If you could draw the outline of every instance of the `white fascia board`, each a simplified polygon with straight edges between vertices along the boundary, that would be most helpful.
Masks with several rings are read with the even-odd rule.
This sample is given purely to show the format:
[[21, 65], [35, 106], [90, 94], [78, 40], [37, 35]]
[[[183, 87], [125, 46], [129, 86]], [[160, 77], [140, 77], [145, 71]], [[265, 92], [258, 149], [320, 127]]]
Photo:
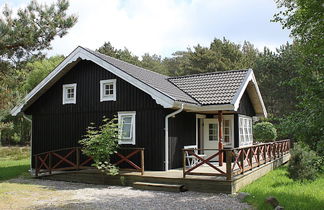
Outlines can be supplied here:
[[[267, 113], [262, 97], [254, 74], [252, 69], [249, 69], [240, 87], [233, 98], [231, 102], [234, 106], [234, 111], [237, 111], [239, 107], [240, 101], [250, 81], [252, 81], [254, 85], [259, 101], [262, 108], [263, 116], [263, 117], [267, 117]], [[259, 114], [258, 114], [259, 116], [261, 115]]]
[[85, 60], [90, 60], [119, 77], [145, 92], [151, 96], [156, 102], [158, 104], [159, 104], [165, 108], [172, 108], [174, 103], [175, 98], [174, 100], [171, 96], [168, 96], [162, 93], [148, 85], [128, 74], [105, 61], [80, 47], [86, 55]]
[[146, 84], [130, 75], [115, 67], [98, 57], [79, 46], [69, 55], [44, 79], [29, 93], [25, 97], [22, 103], [11, 110], [11, 115], [16, 116], [23, 108], [26, 103], [27, 103], [53, 79], [69, 64], [75, 61], [79, 58], [83, 60], [89, 60], [93, 62], [107, 70], [145, 92], [149, 94], [157, 103], [161, 105], [165, 108], [172, 108], [174, 103], [174, 99], [170, 96], [164, 94]]
[[206, 105], [204, 106], [191, 104], [178, 102], [175, 102], [174, 107], [176, 108], [180, 108], [183, 103], [184, 105], [184, 110], [192, 112], [196, 112], [213, 111], [234, 111], [234, 105], [230, 104], [220, 105]]
[[240, 101], [246, 89], [248, 84], [252, 79], [253, 73], [252, 69], [249, 69], [246, 74], [244, 79], [235, 95], [234, 96], [231, 102], [234, 106], [234, 110], [237, 111], [239, 107]]
[[258, 96], [262, 109], [263, 113], [263, 117], [267, 118], [267, 112], [266, 108], [264, 104], [264, 102], [262, 98], [261, 93], [258, 86], [254, 73], [252, 71], [252, 80], [254, 84], [254, 86], [256, 90]]
[[80, 53], [80, 48], [78, 47], [59, 64], [50, 74], [46, 77], [31, 91], [25, 96], [21, 104], [13, 108], [10, 113], [12, 114], [10, 115], [16, 116], [22, 109], [26, 103], [36, 95], [41, 89], [47, 85], [49, 81], [50, 81], [67, 65], [77, 60], [75, 57], [76, 54]]

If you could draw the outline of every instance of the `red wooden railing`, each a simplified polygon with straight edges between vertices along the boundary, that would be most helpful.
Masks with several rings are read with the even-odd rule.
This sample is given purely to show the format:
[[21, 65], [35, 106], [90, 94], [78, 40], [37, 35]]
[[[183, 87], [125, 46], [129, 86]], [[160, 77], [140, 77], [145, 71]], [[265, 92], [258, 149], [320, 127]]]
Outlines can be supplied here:
[[[197, 175], [216, 176], [225, 176], [226, 174], [227, 173], [220, 168], [211, 163], [211, 160], [216, 158], [220, 156], [220, 153], [224, 152], [216, 149], [183, 149], [183, 176], [185, 179], [186, 175]], [[197, 164], [191, 167], [186, 167], [186, 161], [187, 157], [186, 153], [190, 156], [197, 158], [198, 162]], [[216, 171], [210, 172], [203, 172], [205, 171], [194, 172], [194, 170], [204, 165], [205, 164], [207, 165]], [[210, 152], [215, 151], [217, 152], [213, 154], [206, 158], [204, 158], [200, 155], [197, 154], [198, 152], [203, 153], [206, 151]]]
[[[38, 176], [40, 172], [52, 174], [53, 171], [58, 171], [77, 170], [90, 168], [94, 168], [88, 165], [93, 161], [91, 157], [87, 157], [81, 154], [81, 147], [70, 147], [72, 148], [67, 148], [41, 153], [34, 155], [35, 165], [35, 176]], [[144, 148], [119, 148], [120, 151], [116, 153], [116, 159], [119, 159], [113, 164], [118, 166], [125, 162], [128, 163], [131, 168], [125, 168], [125, 170], [129, 170], [138, 171], [143, 175], [144, 171]], [[140, 162], [137, 166], [130, 158], [135, 156], [136, 154], [140, 154]], [[129, 154], [120, 152], [126, 150], [131, 152]]]
[[[275, 141], [276, 142], [265, 143], [249, 146], [239, 148], [218, 150], [206, 149], [183, 149], [183, 176], [185, 179], [186, 175], [196, 175], [219, 176], [223, 176], [227, 177], [227, 180], [231, 180], [234, 175], [243, 174], [247, 171], [259, 166], [275, 160], [280, 158], [289, 152], [290, 148], [290, 141], [288, 138], [287, 140]], [[217, 166], [210, 161], [221, 153], [226, 156], [226, 168]], [[186, 154], [196, 157], [199, 160], [197, 164], [191, 167], [186, 167]], [[202, 158], [201, 155], [197, 155], [198, 150], [203, 153], [206, 151], [215, 151], [215, 153], [206, 158]], [[203, 169], [202, 166], [207, 165], [211, 168], [207, 170], [195, 170], [199, 168]]]
[[[144, 173], [144, 148], [121, 148], [121, 149], [126, 151], [130, 151], [130, 153], [128, 154], [122, 154], [121, 152], [117, 152], [116, 155], [116, 156], [120, 159], [113, 164], [117, 166], [120, 165], [123, 163], [128, 163], [129, 166], [131, 166], [131, 168], [123, 168], [123, 170], [128, 170], [140, 172], [142, 176]], [[139, 154], [140, 158], [140, 162], [138, 165], [133, 162], [130, 158], [136, 156], [134, 155]]]

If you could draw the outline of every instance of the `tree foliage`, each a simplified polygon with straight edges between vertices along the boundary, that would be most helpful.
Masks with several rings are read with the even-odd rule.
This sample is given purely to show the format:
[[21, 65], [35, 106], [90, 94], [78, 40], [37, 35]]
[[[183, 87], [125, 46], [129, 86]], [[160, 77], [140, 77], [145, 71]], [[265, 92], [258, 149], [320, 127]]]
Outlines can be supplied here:
[[78, 142], [82, 145], [82, 152], [86, 155], [93, 158], [94, 162], [94, 166], [96, 166], [101, 171], [111, 175], [115, 175], [118, 173], [118, 169], [110, 163], [110, 156], [117, 152], [118, 144], [118, 128], [117, 119], [113, 119], [109, 120], [108, 118], [103, 118], [103, 124], [97, 128], [92, 125], [87, 128], [86, 134], [83, 139]]
[[[1, 11], [0, 20], [0, 112], [0, 121], [2, 125], [13, 124], [10, 128], [3, 130], [0, 141], [5, 142], [10, 142], [14, 135], [16, 140], [21, 138], [23, 142], [29, 141], [29, 125], [21, 116], [13, 117], [9, 116], [9, 109], [13, 107], [36, 83], [38, 83], [43, 76], [52, 70], [52, 66], [48, 65], [41, 70], [33, 72], [32, 63], [44, 58], [44, 50], [51, 49], [51, 43], [55, 37], [63, 37], [76, 22], [78, 18], [74, 15], [67, 15], [69, 4], [67, 0], [58, 0], [57, 2], [49, 5], [45, 4], [40, 4], [33, 0], [24, 8], [19, 9], [15, 12], [5, 5]], [[28, 78], [27, 83], [24, 81]]]
[[260, 123], [256, 123], [253, 127], [253, 135], [255, 140], [262, 142], [269, 142], [274, 141], [277, 137], [277, 131], [273, 124], [269, 122], [258, 122]]
[[[69, 6], [69, 2], [65, 0], [58, 0], [55, 4], [45, 5], [40, 4], [35, 1], [31, 1], [26, 8], [18, 10], [16, 16], [8, 6], [5, 6], [2, 12], [3, 16], [0, 20], [0, 50], [1, 62], [10, 62], [14, 61], [15, 65], [18, 62], [25, 61], [33, 57], [42, 55], [41, 50], [50, 49], [51, 41], [57, 36], [62, 37], [67, 34], [68, 29], [72, 27], [76, 23], [77, 19], [74, 15], [67, 15], [67, 10]], [[6, 73], [7, 68], [1, 69], [2, 73]]]
[[283, 26], [283, 28], [287, 28], [291, 30], [291, 34], [295, 41], [300, 55], [296, 60], [300, 65], [297, 72], [297, 76], [290, 80], [292, 84], [298, 91], [298, 99], [297, 110], [289, 115], [284, 125], [286, 127], [296, 140], [307, 142], [313, 149], [316, 149], [318, 143], [324, 139], [324, 77], [323, 62], [324, 42], [323, 38], [324, 24], [324, 8], [320, 1], [314, 0], [278, 0], [277, 3], [283, 10], [274, 16], [274, 21], [280, 22]]
[[26, 74], [25, 79], [22, 88], [22, 92], [28, 93], [30, 91], [45, 78], [48, 74], [52, 72], [55, 68], [64, 58], [63, 56], [54, 56], [47, 59], [43, 59], [34, 61], [29, 63], [27, 63], [22, 72], [22, 73]]
[[310, 150], [306, 145], [306, 147], [299, 144], [295, 144], [293, 149], [291, 151], [291, 158], [288, 165], [288, 175], [291, 179], [296, 180], [304, 181], [307, 180], [315, 180], [318, 174], [320, 166], [318, 164], [320, 160], [319, 158], [314, 151]]
[[253, 65], [253, 68], [265, 103], [268, 111], [272, 116], [278, 117], [282, 117], [290, 113], [296, 109], [296, 99], [298, 92], [295, 87], [292, 86], [292, 80], [298, 76], [298, 71], [300, 67], [300, 63], [298, 61], [300, 54], [295, 44], [287, 44], [281, 46], [274, 52], [265, 47], [263, 52], [258, 54]]

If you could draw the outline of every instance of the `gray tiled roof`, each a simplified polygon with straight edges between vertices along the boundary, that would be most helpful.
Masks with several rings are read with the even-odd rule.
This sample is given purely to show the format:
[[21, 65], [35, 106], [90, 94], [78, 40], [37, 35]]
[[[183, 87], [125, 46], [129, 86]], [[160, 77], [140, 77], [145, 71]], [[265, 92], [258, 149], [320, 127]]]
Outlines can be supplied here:
[[242, 70], [217, 72], [176, 77], [170, 77], [151, 71], [117, 59], [88, 49], [86, 50], [104, 60], [112, 65], [164, 94], [177, 101], [203, 105], [222, 104], [229, 104], [242, 83], [248, 70]]
[[181, 101], [189, 103], [198, 104], [194, 99], [174, 85], [168, 81], [168, 76], [163, 75], [131, 64], [114, 58], [85, 48], [89, 52], [99, 57], [112, 65], [139, 80], [143, 82], [153, 88], [177, 101]]
[[229, 71], [201, 74], [178, 77], [169, 78], [168, 80], [199, 102], [201, 105], [226, 104], [230, 104], [233, 98], [240, 87], [248, 71], [249, 70], [238, 70], [234, 71]]

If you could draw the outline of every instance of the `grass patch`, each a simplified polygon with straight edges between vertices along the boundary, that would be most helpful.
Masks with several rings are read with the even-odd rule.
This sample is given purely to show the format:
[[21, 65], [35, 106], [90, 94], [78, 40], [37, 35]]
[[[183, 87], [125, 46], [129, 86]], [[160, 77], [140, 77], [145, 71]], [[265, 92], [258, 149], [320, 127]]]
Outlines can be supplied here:
[[26, 159], [30, 157], [30, 147], [0, 147], [0, 162], [7, 160], [17, 160]]
[[30, 156], [30, 151], [29, 147], [0, 147], [0, 181], [6, 180], [17, 177], [17, 176], [26, 175], [28, 174], [28, 170], [30, 167], [30, 161], [29, 154]]
[[265, 203], [264, 200], [269, 196], [273, 196], [277, 198], [281, 206], [288, 210], [291, 209], [301, 209], [305, 210], [310, 209], [323, 209], [324, 205], [324, 174], [321, 174], [318, 179], [312, 182], [306, 182], [302, 183], [293, 181], [287, 177], [287, 167], [281, 167], [269, 173], [263, 177], [257, 180], [251, 184], [245, 187], [239, 191], [246, 192], [251, 194], [246, 201], [254, 206], [258, 209], [264, 210], [273, 209], [270, 205]]

